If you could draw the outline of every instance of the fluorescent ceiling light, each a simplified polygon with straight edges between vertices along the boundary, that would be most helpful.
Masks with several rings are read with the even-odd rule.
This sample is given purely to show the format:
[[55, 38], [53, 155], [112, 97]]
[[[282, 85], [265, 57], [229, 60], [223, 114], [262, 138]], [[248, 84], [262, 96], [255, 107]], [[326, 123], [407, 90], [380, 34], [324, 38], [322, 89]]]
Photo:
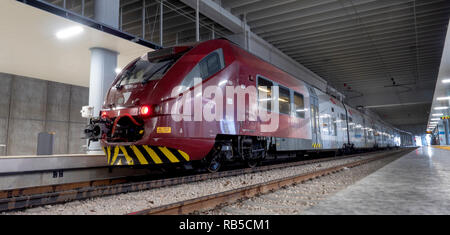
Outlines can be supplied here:
[[445, 110], [449, 108], [450, 107], [436, 107], [433, 109], [438, 110]]
[[438, 97], [437, 99], [438, 101], [445, 100], [450, 100], [450, 96], [446, 96], [448, 97]]
[[443, 116], [445, 114], [441, 113], [436, 113], [438, 114], [432, 114], [432, 116]]
[[438, 122], [430, 122], [430, 124], [438, 124]]
[[444, 79], [443, 81], [442, 79], [442, 83], [450, 83], [450, 79]]
[[67, 39], [71, 37], [75, 36], [83, 32], [85, 30], [80, 26], [75, 26], [73, 27], [72, 27], [61, 30], [55, 34], [58, 39]]
[[441, 119], [439, 118], [432, 118], [431, 121], [439, 121]]

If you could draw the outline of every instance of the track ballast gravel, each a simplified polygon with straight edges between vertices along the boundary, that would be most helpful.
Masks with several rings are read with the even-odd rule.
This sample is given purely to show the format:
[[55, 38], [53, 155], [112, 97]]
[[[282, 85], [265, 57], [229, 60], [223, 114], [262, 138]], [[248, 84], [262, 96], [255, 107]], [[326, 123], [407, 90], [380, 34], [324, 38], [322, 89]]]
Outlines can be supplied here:
[[324, 162], [273, 170], [209, 180], [191, 183], [131, 193], [102, 197], [50, 206], [39, 207], [17, 212], [4, 213], [2, 214], [31, 215], [94, 215], [98, 214], [105, 215], [120, 215], [181, 201], [239, 188], [272, 180], [305, 173], [312, 172], [317, 170], [331, 167], [370, 158], [374, 156], [367, 155], [344, 159]]
[[263, 195], [245, 200], [221, 208], [201, 213], [208, 215], [254, 215], [258, 214], [271, 215], [286, 215], [299, 214], [320, 202], [320, 201], [329, 197], [351, 185], [381, 168], [393, 161], [397, 160], [401, 156], [393, 156], [378, 160], [352, 168], [333, 174], [314, 179], [288, 188], [279, 190], [273, 193]]

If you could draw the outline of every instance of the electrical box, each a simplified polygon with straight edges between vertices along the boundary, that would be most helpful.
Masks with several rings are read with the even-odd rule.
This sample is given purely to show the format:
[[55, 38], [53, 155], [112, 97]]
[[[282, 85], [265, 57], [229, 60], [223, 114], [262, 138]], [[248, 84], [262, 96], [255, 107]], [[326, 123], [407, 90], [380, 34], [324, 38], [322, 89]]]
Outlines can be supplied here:
[[56, 133], [42, 132], [38, 134], [37, 154], [38, 155], [53, 155], [53, 154], [54, 134]]
[[81, 112], [81, 116], [84, 118], [88, 118], [89, 119], [93, 117], [94, 117], [94, 107], [88, 106], [83, 106], [81, 111], [79, 112]]

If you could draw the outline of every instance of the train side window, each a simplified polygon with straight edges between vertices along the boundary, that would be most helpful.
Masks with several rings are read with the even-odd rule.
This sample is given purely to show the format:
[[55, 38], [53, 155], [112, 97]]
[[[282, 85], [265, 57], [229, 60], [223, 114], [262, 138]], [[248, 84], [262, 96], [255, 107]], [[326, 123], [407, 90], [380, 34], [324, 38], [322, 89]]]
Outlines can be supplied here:
[[360, 138], [362, 137], [360, 125], [358, 123], [358, 126], [355, 122], [356, 127], [355, 125], [354, 130], [355, 138]]
[[258, 77], [258, 95], [259, 103], [260, 107], [269, 110], [267, 111], [271, 111], [272, 91], [273, 83], [270, 81], [260, 77]]
[[353, 120], [350, 116], [349, 118], [349, 124], [348, 122], [349, 128], [349, 132], [353, 132], [354, 131], [354, 127], [355, 123], [354, 125]]
[[332, 120], [332, 134], [333, 136], [337, 136], [337, 121], [335, 117], [333, 117]]
[[304, 96], [296, 92], [294, 92], [294, 104], [295, 116], [301, 118], [305, 118], [305, 112], [306, 112], [304, 104]]
[[340, 123], [342, 129], [345, 130], [347, 128], [346, 123], [345, 119], [346, 121], [345, 115], [341, 113], [340, 116], [340, 121], [341, 125]]
[[[184, 90], [188, 89], [196, 85], [200, 82], [210, 77], [221, 70], [225, 67], [223, 52], [221, 48], [214, 51], [201, 60], [191, 71], [184, 79], [180, 85], [180, 86], [184, 87]], [[194, 78], [199, 78], [197, 84], [195, 84], [196, 79]], [[183, 90], [179, 91], [183, 93]]]
[[286, 114], [290, 115], [291, 111], [291, 104], [290, 93], [289, 89], [283, 87], [279, 87], [279, 113]]
[[222, 54], [222, 58], [223, 56], [221, 49], [219, 54], [219, 51], [215, 51], [203, 59], [200, 63], [200, 69], [203, 80], [204, 79], [208, 78], [213, 75], [219, 71], [224, 67], [222, 62], [221, 61], [220, 55]]

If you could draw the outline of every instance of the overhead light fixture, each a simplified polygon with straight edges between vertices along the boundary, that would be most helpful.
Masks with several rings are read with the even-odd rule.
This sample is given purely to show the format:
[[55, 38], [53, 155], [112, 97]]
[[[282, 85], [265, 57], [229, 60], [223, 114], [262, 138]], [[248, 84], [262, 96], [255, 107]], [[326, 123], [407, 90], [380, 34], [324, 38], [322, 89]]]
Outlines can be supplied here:
[[59, 32], [56, 33], [56, 37], [61, 40], [70, 38], [79, 34], [83, 32], [84, 31], [83, 27], [79, 26], [75, 26], [73, 27], [67, 28], [59, 31]]
[[433, 109], [438, 110], [445, 110], [449, 108], [450, 107], [446, 107], [445, 106], [441, 107], [436, 107]]
[[439, 101], [446, 100], [450, 100], [450, 96], [446, 96], [448, 97], [438, 97], [437, 100]]
[[441, 113], [436, 113], [438, 114], [433, 114], [431, 115], [436, 117], [437, 116], [443, 116], [445, 114]]
[[442, 83], [446, 83], [444, 84], [449, 83], [450, 83], [450, 79], [446, 79], [442, 80]]
[[439, 121], [441, 119], [439, 118], [433, 118], [429, 120], [433, 121]]
[[438, 124], [438, 122], [431, 122], [428, 124]]

